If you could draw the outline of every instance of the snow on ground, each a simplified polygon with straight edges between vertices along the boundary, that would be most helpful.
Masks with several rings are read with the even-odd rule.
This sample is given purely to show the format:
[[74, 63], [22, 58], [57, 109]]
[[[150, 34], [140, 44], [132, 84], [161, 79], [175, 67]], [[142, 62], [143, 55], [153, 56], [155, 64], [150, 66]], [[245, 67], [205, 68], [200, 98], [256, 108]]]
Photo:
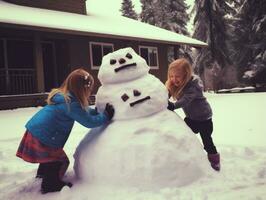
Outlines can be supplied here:
[[[41, 108], [26, 108], [4, 111], [0, 111], [0, 122], [2, 131], [0, 137], [0, 199], [17, 200], [21, 199], [33, 200], [37, 199], [58, 200], [90, 200], [117, 200], [122, 199], [133, 200], [184, 200], [188, 199], [197, 200], [233, 200], [237, 199], [252, 200], [260, 200], [265, 199], [266, 193], [266, 126], [264, 125], [266, 112], [266, 93], [244, 93], [239, 94], [206, 94], [213, 109], [214, 132], [213, 137], [216, 145], [221, 154], [221, 158], [222, 168], [220, 173], [213, 177], [207, 177], [187, 186], [149, 191], [132, 188], [125, 188], [126, 184], [120, 188], [88, 186], [81, 185], [75, 178], [72, 167], [74, 162], [72, 156], [77, 146], [88, 130], [80, 125], [76, 124], [65, 147], [65, 151], [69, 156], [71, 163], [65, 179], [72, 181], [75, 185], [70, 189], [64, 188], [62, 192], [41, 195], [39, 191], [40, 187], [40, 180], [35, 180], [35, 176], [37, 165], [27, 163], [23, 161], [15, 156], [16, 151], [22, 136], [25, 130], [24, 125], [31, 116]], [[178, 110], [178, 113], [183, 117], [182, 111]]]

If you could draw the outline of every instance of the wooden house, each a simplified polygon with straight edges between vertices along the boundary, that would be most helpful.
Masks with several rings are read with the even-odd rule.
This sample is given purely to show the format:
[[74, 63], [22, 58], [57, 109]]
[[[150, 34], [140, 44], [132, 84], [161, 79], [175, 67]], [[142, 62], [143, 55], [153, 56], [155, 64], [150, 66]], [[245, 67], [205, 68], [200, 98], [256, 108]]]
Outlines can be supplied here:
[[0, 0], [0, 109], [7, 109], [21, 107], [43, 105], [47, 94], [51, 89], [60, 85], [70, 71], [76, 68], [84, 67], [95, 77], [96, 81], [95, 93], [100, 85], [97, 79], [98, 70], [103, 56], [108, 53], [124, 47], [131, 47], [145, 59], [151, 68], [151, 73], [156, 76], [164, 82], [166, 77], [168, 63], [167, 58], [167, 48], [171, 46], [177, 49], [180, 44], [186, 44], [198, 47], [203, 47], [207, 45], [200, 41], [131, 19], [123, 17], [115, 17], [91, 14], [86, 14], [86, 0], [48, 0], [44, 1], [40, 0], [8, 0], [4, 1]]

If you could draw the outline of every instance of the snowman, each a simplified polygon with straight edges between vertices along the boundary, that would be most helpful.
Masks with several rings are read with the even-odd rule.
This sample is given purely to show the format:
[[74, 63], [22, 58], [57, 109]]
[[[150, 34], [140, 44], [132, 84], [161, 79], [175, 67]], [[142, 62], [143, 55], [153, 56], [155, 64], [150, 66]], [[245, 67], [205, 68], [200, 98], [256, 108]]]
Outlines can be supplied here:
[[167, 90], [162, 82], [154, 76], [149, 73], [149, 67], [144, 59], [140, 56], [131, 48], [125, 48], [108, 54], [103, 57], [102, 64], [99, 71], [98, 77], [102, 85], [99, 89], [96, 98], [96, 106], [99, 111], [103, 111], [106, 103], [112, 104], [115, 109], [115, 114], [111, 123], [105, 126], [97, 128], [91, 130], [80, 143], [74, 155], [75, 160], [74, 169], [76, 174], [84, 183], [117, 186], [119, 187], [124, 186], [151, 189], [183, 186], [194, 182], [210, 173], [210, 168], [201, 144], [198, 139], [191, 131], [177, 114], [167, 109], [168, 101], [168, 94]]

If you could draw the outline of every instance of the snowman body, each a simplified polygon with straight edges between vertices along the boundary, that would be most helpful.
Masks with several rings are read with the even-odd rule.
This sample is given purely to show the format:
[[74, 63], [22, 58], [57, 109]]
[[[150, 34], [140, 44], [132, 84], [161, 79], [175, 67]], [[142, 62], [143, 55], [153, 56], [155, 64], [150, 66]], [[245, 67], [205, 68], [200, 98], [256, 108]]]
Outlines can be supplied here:
[[[103, 127], [92, 129], [81, 142], [76, 151], [75, 156], [75, 172], [83, 181], [98, 184], [107, 184], [120, 186], [127, 185], [144, 188], [152, 188], [173, 187], [185, 185], [194, 182], [208, 173], [209, 167], [201, 145], [199, 141], [178, 115], [174, 112], [167, 110], [168, 100], [168, 93], [164, 85], [155, 77], [147, 72], [149, 68], [146, 63], [130, 48], [126, 48], [110, 54], [104, 57], [103, 65], [99, 72], [99, 78], [102, 84], [98, 91], [96, 98], [96, 105], [99, 111], [103, 111], [106, 103], [111, 103], [115, 109], [115, 114], [111, 123]], [[112, 63], [118, 63], [122, 60], [122, 65], [112, 66], [108, 66]], [[119, 71], [124, 73], [119, 77]], [[135, 62], [137, 66], [129, 64]], [[127, 70], [131, 76], [127, 77]], [[108, 68], [108, 73], [103, 69]], [[108, 80], [104, 79], [108, 76]]]

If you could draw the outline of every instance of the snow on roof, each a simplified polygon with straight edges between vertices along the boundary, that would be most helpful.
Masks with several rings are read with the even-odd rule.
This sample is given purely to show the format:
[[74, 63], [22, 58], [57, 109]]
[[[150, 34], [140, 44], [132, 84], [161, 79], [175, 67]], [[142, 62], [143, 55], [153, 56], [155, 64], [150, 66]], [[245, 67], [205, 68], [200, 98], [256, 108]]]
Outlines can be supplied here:
[[156, 41], [171, 44], [188, 44], [194, 46], [207, 46], [207, 44], [201, 41], [179, 34], [160, 28], [141, 22], [124, 17], [103, 16], [94, 14], [90, 15], [83, 15], [45, 9], [35, 8], [8, 3], [0, 0], [0, 23], [9, 24], [24, 25], [32, 27], [37, 27], [67, 31], [78, 34], [82, 33], [85, 34], [91, 34], [116, 38], [130, 38], [134, 40]]

